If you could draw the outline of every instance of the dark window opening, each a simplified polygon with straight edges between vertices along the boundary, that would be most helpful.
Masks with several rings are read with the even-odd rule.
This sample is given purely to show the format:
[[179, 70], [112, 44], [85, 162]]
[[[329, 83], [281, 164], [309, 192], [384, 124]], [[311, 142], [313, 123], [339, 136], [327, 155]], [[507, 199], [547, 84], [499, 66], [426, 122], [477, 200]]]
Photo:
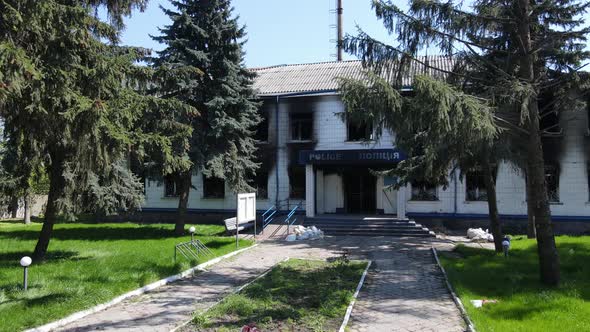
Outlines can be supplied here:
[[437, 193], [437, 186], [426, 182], [420, 181], [416, 181], [411, 183], [411, 200], [418, 201], [434, 201], [438, 200]]
[[179, 188], [173, 176], [169, 175], [164, 177], [164, 196], [167, 197], [178, 197], [180, 193], [179, 192]]
[[269, 124], [268, 113], [266, 112], [262, 112], [261, 115], [261, 121], [257, 126], [256, 131], [254, 137], [255, 140], [259, 142], [268, 142], [269, 130]]
[[[484, 173], [480, 169], [475, 171], [471, 171], [466, 174], [466, 201], [488, 201], [488, 195]], [[494, 181], [496, 181], [496, 169], [493, 169]]]
[[555, 165], [545, 165], [545, 178], [547, 189], [547, 194], [549, 202], [559, 202], [559, 168]]
[[290, 119], [291, 141], [308, 141], [312, 140], [313, 126], [313, 113], [295, 113], [290, 115]]
[[268, 197], [268, 172], [259, 170], [256, 174], [254, 178], [251, 183], [252, 187], [256, 190], [256, 195], [257, 199], [267, 199]]
[[546, 134], [561, 134], [561, 128], [559, 122], [559, 116], [557, 110], [555, 97], [552, 93], [548, 92], [542, 92], [538, 97], [538, 106], [540, 114], [540, 130]]
[[225, 198], [225, 184], [224, 180], [216, 177], [208, 177], [203, 174], [203, 194], [204, 198]]
[[303, 166], [292, 166], [289, 171], [289, 197], [293, 199], [305, 199], [306, 184], [305, 167]]
[[354, 122], [349, 120], [347, 126], [347, 141], [364, 141], [373, 139], [373, 127], [370, 123], [362, 122]]

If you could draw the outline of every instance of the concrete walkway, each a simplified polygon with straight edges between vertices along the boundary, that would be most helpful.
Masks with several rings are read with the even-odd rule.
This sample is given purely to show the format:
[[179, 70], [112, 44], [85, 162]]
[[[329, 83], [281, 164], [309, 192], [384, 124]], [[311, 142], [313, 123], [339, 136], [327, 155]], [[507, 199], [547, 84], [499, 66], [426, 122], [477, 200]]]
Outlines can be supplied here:
[[208, 271], [200, 273], [191, 278], [162, 287], [145, 295], [125, 301], [115, 306], [63, 327], [59, 331], [93, 331], [97, 330], [120, 331], [168, 331], [190, 319], [193, 312], [207, 309], [226, 295], [287, 257], [296, 258], [325, 258], [339, 256], [347, 250], [353, 258], [373, 260], [372, 268], [353, 311], [349, 325], [351, 331], [462, 331], [464, 324], [445, 287], [430, 251], [431, 240], [403, 239], [380, 237], [375, 238], [355, 237], [332, 237], [324, 240], [289, 243], [276, 241], [264, 242], [257, 247], [212, 266]]

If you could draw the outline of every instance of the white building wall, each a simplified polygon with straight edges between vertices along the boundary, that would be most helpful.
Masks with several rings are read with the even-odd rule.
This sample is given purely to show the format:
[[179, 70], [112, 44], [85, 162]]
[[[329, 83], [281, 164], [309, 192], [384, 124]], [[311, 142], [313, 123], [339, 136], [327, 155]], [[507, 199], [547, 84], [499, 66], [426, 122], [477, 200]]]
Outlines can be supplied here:
[[[553, 216], [590, 216], [587, 165], [588, 115], [584, 107], [563, 112], [560, 119], [563, 130], [562, 149], [560, 156], [560, 203], [550, 205]], [[394, 148], [394, 135], [384, 132], [381, 139], [371, 143], [347, 142], [347, 125], [337, 114], [344, 111], [344, 107], [338, 96], [315, 96], [311, 108], [314, 114], [315, 150], [371, 149]], [[450, 174], [451, 179], [448, 188], [438, 187], [438, 200], [432, 202], [411, 200], [411, 185], [404, 188], [407, 213], [478, 214], [488, 214], [487, 202], [471, 202], [465, 200], [466, 186], [465, 180]], [[291, 105], [292, 99], [282, 98], [279, 106], [277, 163], [269, 171], [267, 200], [259, 200], [257, 204], [258, 209], [263, 210], [274, 204], [277, 200], [282, 201], [289, 199], [289, 112], [293, 110]], [[500, 163], [496, 185], [499, 210], [502, 215], [527, 215], [524, 174], [510, 163]], [[317, 213], [335, 213], [337, 209], [344, 207], [344, 196], [342, 179], [338, 174], [325, 173], [316, 175]], [[202, 194], [202, 178], [200, 174], [192, 176], [195, 188], [190, 190], [189, 209], [235, 209], [236, 200], [234, 194], [226, 187], [226, 199], [203, 199]], [[165, 198], [163, 184], [153, 180], [147, 182], [145, 208], [177, 208], [178, 198]], [[377, 207], [388, 213], [395, 213], [397, 208], [397, 191], [389, 190], [386, 197], [383, 191], [383, 179], [379, 177], [377, 188]], [[268, 100], [266, 107], [269, 117], [269, 144], [276, 145], [275, 100]], [[277, 169], [279, 182], [278, 198], [276, 194]], [[292, 199], [291, 204], [300, 202]]]

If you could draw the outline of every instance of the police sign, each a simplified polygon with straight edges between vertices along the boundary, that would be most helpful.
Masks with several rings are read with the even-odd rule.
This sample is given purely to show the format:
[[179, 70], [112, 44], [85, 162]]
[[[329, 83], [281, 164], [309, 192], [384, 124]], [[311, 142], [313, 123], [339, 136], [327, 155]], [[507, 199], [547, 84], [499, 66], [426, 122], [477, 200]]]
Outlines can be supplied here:
[[299, 156], [299, 163], [302, 164], [389, 164], [396, 163], [405, 159], [405, 155], [400, 151], [396, 149], [366, 149], [362, 150], [312, 150], [300, 151]]

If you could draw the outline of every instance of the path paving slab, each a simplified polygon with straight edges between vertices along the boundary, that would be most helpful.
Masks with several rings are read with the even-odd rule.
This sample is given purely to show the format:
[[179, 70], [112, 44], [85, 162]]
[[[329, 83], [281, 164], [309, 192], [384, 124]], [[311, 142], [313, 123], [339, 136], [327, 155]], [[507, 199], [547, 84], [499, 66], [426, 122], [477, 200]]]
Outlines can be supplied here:
[[[430, 250], [432, 239], [424, 240], [382, 237], [329, 237], [323, 240], [294, 242], [276, 241], [267, 241], [254, 248], [212, 266], [206, 271], [180, 281], [162, 287], [138, 297], [130, 299], [100, 312], [90, 315], [63, 327], [58, 331], [169, 331], [189, 320], [194, 312], [208, 309], [227, 295], [286, 258], [321, 259], [342, 256], [345, 252], [351, 259], [369, 259], [373, 261], [370, 271], [353, 310], [349, 324], [349, 331], [464, 331], [464, 323], [445, 286], [444, 281]], [[190, 331], [192, 327], [188, 326], [182, 330]]]

